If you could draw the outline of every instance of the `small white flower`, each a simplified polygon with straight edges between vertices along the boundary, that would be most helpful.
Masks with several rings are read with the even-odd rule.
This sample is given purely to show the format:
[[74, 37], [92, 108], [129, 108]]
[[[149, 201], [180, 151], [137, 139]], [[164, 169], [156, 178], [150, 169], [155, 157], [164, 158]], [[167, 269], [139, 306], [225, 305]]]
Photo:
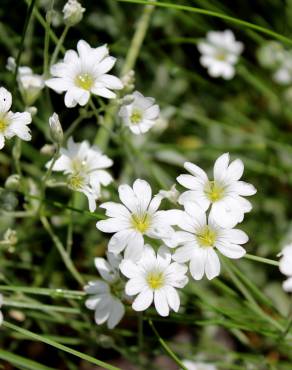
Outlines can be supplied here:
[[106, 210], [106, 214], [110, 219], [99, 221], [96, 225], [99, 230], [108, 233], [115, 233], [110, 240], [108, 247], [109, 251], [113, 253], [118, 254], [125, 250], [124, 258], [129, 259], [138, 260], [142, 254], [144, 246], [144, 235], [151, 238], [162, 239], [165, 243], [171, 237], [174, 231], [170, 226], [171, 222], [167, 211], [158, 211], [161, 202], [161, 198], [158, 194], [152, 199], [152, 191], [150, 185], [144, 180], [137, 179], [134, 183], [132, 188], [128, 185], [124, 184], [119, 186], [119, 197], [123, 204], [112, 202], [107, 202], [99, 205]]
[[[2, 307], [3, 303], [3, 296], [4, 295], [0, 294], [0, 309]], [[0, 312], [0, 327], [2, 325], [3, 321], [3, 315], [1, 311]]]
[[[93, 212], [96, 208], [96, 199], [100, 197], [101, 185], [106, 186], [110, 184], [112, 180], [111, 176], [105, 169], [110, 167], [113, 163], [112, 160], [105, 155], [101, 153], [99, 149], [94, 146], [92, 148], [86, 140], [80, 143], [75, 143], [72, 137], [68, 139], [67, 148], [61, 148], [61, 156], [58, 158], [53, 167], [53, 171], [63, 172], [67, 177], [68, 186], [70, 189], [84, 193], [88, 199], [90, 212]], [[51, 162], [50, 162], [45, 166], [49, 167]]]
[[21, 139], [27, 141], [31, 140], [31, 136], [29, 128], [26, 126], [32, 122], [31, 114], [27, 112], [19, 113], [20, 112], [14, 113], [10, 110], [12, 103], [12, 97], [11, 93], [7, 90], [1, 86], [0, 91], [0, 149], [4, 148], [5, 142], [5, 138], [9, 139], [17, 135]]
[[113, 89], [118, 90], [123, 88], [121, 80], [114, 76], [106, 73], [112, 68], [117, 60], [113, 57], [109, 56], [109, 51], [107, 45], [96, 48], [91, 48], [89, 44], [83, 40], [80, 40], [77, 45], [78, 54], [75, 50], [68, 50], [65, 54], [64, 60], [56, 64], [51, 67], [51, 74], [55, 77], [46, 81], [46, 85], [54, 90], [58, 93], [66, 92], [65, 97], [65, 105], [68, 107], [74, 107], [78, 104], [82, 106], [86, 105], [91, 95], [92, 94], [111, 99], [116, 97], [116, 94], [110, 90]]
[[235, 40], [235, 36], [231, 30], [226, 30], [221, 32], [219, 31], [209, 31], [205, 40], [201, 41], [198, 45], [198, 49], [202, 55], [200, 59], [201, 64], [208, 69], [208, 72], [211, 77], [222, 77], [227, 80], [234, 78], [235, 70], [234, 66], [237, 62], [239, 57], [243, 50], [243, 44]]
[[103, 280], [90, 281], [84, 289], [86, 293], [92, 295], [91, 297], [86, 300], [85, 304], [88, 309], [95, 310], [95, 321], [98, 326], [106, 322], [109, 329], [113, 329], [121, 320], [125, 313], [125, 307], [121, 301], [122, 295], [123, 297], [124, 286], [119, 274], [118, 270], [121, 259], [108, 252], [107, 256], [107, 260], [100, 258], [95, 258], [95, 265]]
[[282, 85], [287, 85], [291, 83], [292, 81], [292, 52], [290, 51], [285, 51], [283, 60], [279, 67], [276, 71], [273, 76], [273, 79], [278, 83]]
[[188, 280], [186, 275], [187, 267], [183, 265], [171, 261], [171, 254], [165, 246], [160, 247], [156, 255], [152, 247], [146, 244], [141, 259], [135, 263], [135, 262], [126, 259], [121, 262], [120, 269], [129, 280], [126, 284], [125, 289], [126, 293], [130, 296], [137, 295], [131, 307], [136, 311], [144, 311], [154, 302], [155, 307], [159, 315], [168, 317], [170, 308], [176, 312], [178, 312], [180, 304], [180, 298], [175, 288], [182, 288], [187, 284]]
[[[155, 125], [157, 119], [159, 115], [159, 106], [155, 102], [155, 98], [145, 97], [136, 90], [132, 95], [132, 103], [122, 105], [119, 112], [119, 116], [121, 117], [124, 124], [129, 127], [132, 132], [137, 135], [145, 133], [150, 130], [153, 125]], [[125, 99], [126, 99], [130, 96], [126, 96]]]
[[187, 370], [217, 370], [217, 367], [214, 365], [206, 363], [201, 362], [197, 362], [186, 360], [184, 360], [183, 363]]
[[220, 262], [215, 250], [216, 247], [224, 256], [234, 259], [242, 258], [246, 252], [240, 244], [245, 244], [248, 240], [248, 236], [241, 230], [229, 228], [221, 228], [210, 215], [207, 222], [206, 213], [195, 203], [191, 202], [185, 204], [185, 211], [173, 211], [173, 218], [176, 212], [177, 225], [183, 230], [176, 233], [176, 244], [179, 246], [173, 255], [173, 259], [179, 263], [191, 262], [189, 266], [192, 277], [196, 280], [202, 279], [205, 273], [209, 281], [220, 274]]
[[189, 162], [185, 162], [184, 166], [191, 174], [180, 175], [177, 180], [180, 184], [190, 190], [182, 193], [179, 199], [179, 203], [182, 204], [191, 201], [198, 203], [203, 210], [207, 210], [212, 204], [211, 214], [218, 224], [224, 227], [232, 227], [243, 220], [244, 214], [252, 209], [251, 203], [243, 197], [255, 194], [256, 190], [254, 186], [245, 182], [239, 180], [242, 176], [244, 170], [244, 166], [241, 160], [237, 159], [229, 164], [229, 154], [225, 153], [216, 160], [213, 171], [214, 179], [210, 181], [204, 171], [196, 165]]
[[64, 18], [64, 22], [69, 25], [72, 26], [78, 23], [82, 20], [85, 10], [77, 0], [68, 0], [63, 9]]
[[[24, 102], [28, 106], [32, 106], [39, 96], [42, 89], [44, 88], [45, 84], [44, 80], [42, 76], [34, 73], [30, 67], [24, 66], [20, 66], [18, 69], [17, 78], [18, 86]], [[16, 66], [15, 60], [13, 57], [9, 57], [7, 61], [7, 69], [14, 73]]]
[[292, 244], [288, 244], [290, 245], [285, 246], [281, 253], [282, 256], [280, 260], [280, 264], [279, 268], [282, 274], [286, 275], [288, 278], [283, 284], [283, 289], [287, 292], [288, 292], [292, 293]]
[[266, 68], [273, 69], [279, 67], [283, 62], [285, 58], [285, 50], [283, 46], [280, 42], [274, 41], [269, 41], [265, 43], [257, 50], [257, 55], [259, 62], [262, 66]]

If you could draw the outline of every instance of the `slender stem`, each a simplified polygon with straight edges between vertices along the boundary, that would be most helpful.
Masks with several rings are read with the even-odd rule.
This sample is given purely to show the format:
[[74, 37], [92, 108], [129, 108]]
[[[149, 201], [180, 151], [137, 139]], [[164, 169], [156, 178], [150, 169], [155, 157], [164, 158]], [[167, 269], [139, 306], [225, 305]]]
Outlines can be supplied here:
[[50, 311], [61, 312], [71, 314], [80, 314], [80, 310], [75, 308], [70, 307], [66, 307], [51, 305], [42, 304], [36, 303], [37, 304], [31, 303], [23, 302], [18, 299], [19, 300], [4, 299], [3, 306], [20, 308], [27, 309], [37, 310], [46, 311]]
[[[195, 7], [163, 2], [153, 1], [150, 3], [154, 6], [165, 8], [170, 8], [185, 11], [191, 12], [207, 16], [223, 19], [227, 21], [241, 25], [247, 28], [253, 29], [260, 32], [279, 40], [284, 42], [288, 44], [292, 44], [291, 38], [286, 37], [274, 31], [249, 22], [244, 20], [232, 17], [222, 13], [217, 12]], [[118, 1], [127, 3], [146, 4], [149, 2], [146, 0], [118, 0]]]
[[269, 259], [262, 257], [249, 254], [245, 254], [245, 256], [244, 257], [248, 259], [263, 263], [275, 266], [279, 266], [279, 262], [274, 260]]
[[58, 158], [60, 150], [60, 146], [58, 143], [57, 148], [57, 149], [53, 157], [49, 167], [42, 180], [43, 188], [44, 190], [46, 186], [46, 183], [51, 175], [52, 173], [53, 168], [55, 163]]
[[26, 34], [29, 24], [30, 19], [32, 15], [34, 7], [36, 3], [36, 0], [31, 0], [30, 4], [28, 8], [24, 26], [21, 39], [19, 50], [16, 59], [16, 65], [14, 73], [14, 82], [16, 86], [16, 83], [17, 75], [20, 63], [21, 55], [23, 51], [24, 46], [24, 42]]
[[110, 370], [121, 370], [120, 368], [113, 366], [102, 361], [96, 359], [90, 356], [75, 350], [60, 343], [46, 337], [42, 335], [39, 335], [28, 330], [15, 325], [8, 322], [4, 320], [3, 325], [4, 327], [11, 330], [21, 334], [30, 339], [34, 340], [38, 342], [44, 343], [63, 351], [96, 365], [100, 366], [103, 368]]
[[144, 339], [143, 326], [143, 312], [139, 312], [138, 315], [138, 344], [139, 354], [140, 364], [142, 364], [143, 343]]
[[44, 49], [43, 64], [44, 62], [43, 69], [43, 74], [45, 78], [46, 78], [48, 74], [49, 54], [50, 33], [51, 26], [50, 28], [51, 22], [52, 12], [54, 1], [55, 0], [52, 0], [51, 3], [50, 9], [46, 16], [45, 33]]
[[66, 251], [62, 243], [55, 233], [54, 232], [50, 224], [45, 216], [41, 216], [41, 221], [44, 227], [47, 231], [59, 252], [67, 268], [78, 283], [82, 285], [82, 287], [85, 283], [84, 279], [82, 277], [75, 267], [70, 257]]
[[187, 369], [181, 361], [161, 337], [155, 327], [151, 319], [148, 320], [150, 326], [158, 340], [161, 345], [169, 356], [174, 360], [176, 364], [180, 366], [181, 369], [186, 370], [188, 370]]
[[15, 169], [17, 174], [20, 176], [22, 175], [20, 163], [21, 151], [21, 139], [17, 137], [15, 140], [14, 146], [13, 147], [12, 154], [14, 162]]
[[[121, 72], [121, 77], [127, 73], [134, 68], [143, 42], [148, 28], [152, 12], [153, 12], [154, 8], [152, 5], [145, 6], [142, 14], [138, 22], [136, 30], [131, 42], [129, 50], [126, 56], [125, 62]], [[99, 130], [95, 138], [94, 143], [98, 145], [104, 151], [107, 147], [112, 129], [114, 125], [114, 117], [116, 116], [118, 109], [118, 105], [114, 102], [109, 105], [107, 111], [104, 118], [104, 125]], [[150, 1], [146, 1], [146, 4], [153, 3]]]
[[75, 299], [79, 300], [83, 298], [85, 296], [85, 292], [81, 291], [70, 290], [60, 289], [40, 288], [21, 286], [4, 285], [0, 285], [0, 291], [6, 291], [19, 292], [27, 294], [38, 295], [54, 297], [58, 298]]
[[50, 63], [51, 67], [55, 63], [58, 57], [60, 51], [70, 27], [69, 25], [66, 25], [61, 35], [53, 53]]

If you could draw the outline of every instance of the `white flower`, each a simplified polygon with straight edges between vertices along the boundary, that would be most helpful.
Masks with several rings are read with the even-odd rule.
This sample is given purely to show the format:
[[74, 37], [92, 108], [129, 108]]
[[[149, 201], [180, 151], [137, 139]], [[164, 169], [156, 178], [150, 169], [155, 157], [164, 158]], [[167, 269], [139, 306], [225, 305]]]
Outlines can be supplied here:
[[180, 298], [175, 288], [182, 288], [188, 283], [188, 278], [186, 277], [187, 267], [183, 265], [171, 261], [171, 255], [168, 249], [164, 246], [160, 247], [156, 255], [152, 247], [146, 244], [141, 258], [137, 263], [126, 259], [121, 262], [120, 269], [129, 280], [126, 284], [125, 288], [126, 294], [132, 296], [137, 295], [131, 307], [136, 311], [144, 311], [154, 302], [155, 307], [159, 315], [168, 317], [170, 308], [176, 312], [178, 312], [180, 304]]
[[[155, 98], [145, 97], [136, 90], [132, 95], [132, 103], [122, 105], [119, 112], [119, 116], [121, 117], [124, 124], [129, 127], [132, 132], [137, 135], [145, 133], [153, 126], [158, 118], [159, 114], [159, 106], [155, 102]], [[130, 96], [129, 95], [125, 97], [126, 101]]]
[[291, 83], [292, 81], [292, 52], [290, 51], [285, 51], [283, 60], [279, 67], [276, 71], [273, 76], [273, 79], [278, 83], [283, 85], [287, 85]]
[[27, 141], [31, 140], [31, 136], [29, 128], [26, 126], [32, 122], [31, 114], [27, 112], [19, 113], [20, 112], [14, 113], [10, 110], [12, 103], [12, 97], [11, 93], [7, 90], [1, 86], [0, 91], [0, 150], [4, 147], [5, 142], [5, 138], [9, 139], [17, 135], [21, 139]]
[[178, 210], [173, 212], [173, 216], [176, 211], [177, 225], [183, 230], [176, 233], [176, 242], [179, 246], [173, 255], [173, 259], [179, 263], [185, 263], [190, 261], [189, 269], [192, 276], [195, 280], [199, 280], [203, 278], [204, 272], [208, 279], [212, 279], [220, 274], [220, 262], [215, 250], [216, 247], [224, 256], [234, 259], [242, 258], [246, 252], [240, 244], [245, 244], [248, 240], [248, 236], [241, 230], [229, 228], [221, 228], [210, 215], [207, 222], [206, 213], [195, 203], [191, 202], [185, 204], [185, 211]]
[[65, 23], [71, 26], [72, 26], [78, 23], [82, 20], [85, 10], [77, 0], [68, 0], [63, 9], [64, 19]]
[[[86, 140], [80, 143], [75, 143], [72, 137], [68, 139], [67, 149], [63, 148], [61, 150], [61, 155], [54, 164], [53, 171], [63, 172], [67, 177], [68, 186], [70, 189], [84, 193], [88, 199], [90, 212], [93, 212], [96, 208], [96, 199], [100, 197], [101, 185], [106, 186], [110, 184], [112, 180], [111, 176], [105, 169], [110, 167], [113, 163], [112, 160], [105, 155], [101, 153], [99, 149], [94, 146], [92, 148]], [[49, 168], [51, 161], [45, 165]]]
[[187, 370], [217, 370], [217, 367], [214, 365], [206, 363], [201, 362], [197, 362], [186, 360], [184, 360], [183, 363]]
[[244, 214], [252, 209], [251, 203], [243, 197], [255, 194], [256, 190], [254, 186], [243, 181], [239, 181], [244, 171], [244, 166], [241, 160], [237, 159], [229, 164], [229, 154], [225, 153], [216, 160], [213, 171], [214, 179], [210, 181], [204, 171], [199, 167], [192, 163], [186, 162], [184, 166], [191, 174], [180, 175], [177, 180], [180, 184], [190, 190], [182, 193], [179, 199], [179, 203], [182, 204], [191, 201], [198, 203], [203, 210], [207, 210], [212, 204], [211, 214], [218, 224], [224, 227], [232, 227], [243, 220]]
[[46, 81], [46, 85], [54, 90], [58, 93], [66, 92], [65, 97], [65, 105], [68, 107], [74, 107], [78, 104], [82, 106], [86, 105], [90, 97], [90, 93], [96, 95], [111, 99], [117, 96], [111, 89], [122, 89], [123, 85], [120, 79], [107, 73], [114, 66], [116, 59], [110, 56], [107, 45], [96, 48], [91, 48], [89, 44], [83, 40], [80, 40], [77, 45], [78, 54], [75, 50], [68, 50], [65, 54], [64, 60], [56, 64], [51, 67], [51, 74], [55, 77]]
[[288, 244], [290, 245], [285, 246], [281, 253], [282, 257], [280, 260], [280, 266], [279, 268], [281, 272], [282, 273], [288, 277], [288, 278], [283, 284], [283, 289], [287, 292], [291, 292], [292, 294], [292, 244]]
[[[0, 327], [2, 325], [3, 319], [3, 315], [1, 311], [0, 312]], [[1, 293], [0, 296], [0, 309], [3, 304], [3, 297]]]
[[205, 40], [201, 41], [198, 45], [198, 48], [202, 55], [200, 59], [201, 64], [208, 69], [208, 72], [211, 77], [222, 77], [225, 79], [231, 79], [234, 77], [235, 71], [234, 65], [237, 63], [239, 56], [243, 50], [243, 44], [235, 40], [235, 36], [231, 30], [226, 30], [221, 32], [219, 31], [209, 31]]
[[137, 179], [134, 183], [132, 188], [128, 185], [124, 184], [119, 186], [119, 197], [123, 204], [112, 202], [107, 202], [99, 205], [106, 210], [106, 214], [110, 219], [99, 221], [96, 225], [99, 230], [108, 233], [115, 233], [110, 240], [108, 246], [108, 250], [113, 253], [118, 254], [125, 250], [124, 258], [129, 259], [138, 260], [142, 254], [144, 246], [144, 236], [152, 238], [162, 239], [166, 243], [175, 231], [170, 227], [171, 221], [168, 215], [168, 211], [157, 211], [161, 202], [161, 197], [157, 194], [152, 200], [152, 191], [150, 185], [144, 180]]
[[[17, 79], [18, 84], [23, 100], [27, 106], [32, 106], [39, 96], [42, 89], [44, 88], [45, 84], [44, 80], [42, 76], [34, 73], [30, 67], [25, 66], [21, 66], [18, 68]], [[7, 61], [7, 69], [14, 73], [16, 66], [15, 60], [13, 57], [9, 57]]]
[[95, 321], [98, 326], [106, 322], [109, 329], [113, 329], [121, 320], [125, 313], [125, 308], [120, 298], [123, 296], [124, 286], [119, 274], [118, 270], [121, 259], [109, 253], [107, 255], [107, 260], [100, 258], [95, 258], [95, 265], [103, 280], [90, 281], [84, 289], [86, 293], [92, 295], [91, 297], [86, 300], [85, 304], [88, 309], [95, 310]]
[[280, 64], [284, 61], [285, 57], [285, 50], [283, 46], [280, 42], [274, 41], [269, 41], [264, 44], [258, 49], [257, 53], [258, 59], [261, 65], [266, 68], [273, 69], [279, 67]]

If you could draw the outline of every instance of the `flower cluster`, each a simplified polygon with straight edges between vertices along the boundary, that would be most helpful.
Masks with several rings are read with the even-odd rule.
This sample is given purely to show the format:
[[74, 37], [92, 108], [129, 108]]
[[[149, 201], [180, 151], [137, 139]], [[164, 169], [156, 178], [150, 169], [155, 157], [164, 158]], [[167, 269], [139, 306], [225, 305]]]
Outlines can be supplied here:
[[[137, 179], [131, 187], [125, 184], [119, 186], [118, 192], [121, 203], [109, 202], [104, 203], [99, 206], [105, 209], [108, 219], [97, 222], [97, 228], [101, 231], [114, 234], [111, 238], [108, 245], [108, 251], [120, 259], [119, 268], [124, 277], [128, 279], [125, 283], [125, 291], [120, 294], [119, 298], [123, 299], [122, 294], [127, 294], [127, 301], [136, 296], [132, 303], [132, 308], [136, 311], [144, 311], [154, 302], [155, 310], [162, 316], [168, 316], [170, 309], [177, 312], [180, 306], [180, 299], [177, 289], [183, 288], [188, 282], [188, 269], [193, 280], [201, 280], [205, 273], [208, 279], [212, 279], [220, 274], [220, 261], [216, 251], [229, 258], [236, 259], [244, 257], [245, 249], [241, 246], [248, 241], [248, 235], [234, 226], [243, 221], [244, 215], [252, 209], [251, 203], [243, 197], [255, 194], [256, 190], [251, 184], [240, 181], [244, 168], [242, 161], [237, 159], [230, 163], [229, 154], [225, 153], [216, 160], [214, 167], [214, 178], [210, 180], [205, 172], [198, 166], [187, 161], [184, 166], [191, 174], [181, 174], [177, 179], [180, 185], [188, 189], [180, 194], [173, 186], [170, 192], [184, 209], [159, 210], [160, 205], [166, 191], [161, 191], [153, 197], [151, 187], [145, 180]], [[153, 241], [159, 240], [163, 243], [157, 250]], [[108, 278], [100, 271], [101, 275], [107, 284]], [[106, 288], [107, 294], [112, 294], [110, 290]], [[106, 315], [110, 315], [110, 306]]]

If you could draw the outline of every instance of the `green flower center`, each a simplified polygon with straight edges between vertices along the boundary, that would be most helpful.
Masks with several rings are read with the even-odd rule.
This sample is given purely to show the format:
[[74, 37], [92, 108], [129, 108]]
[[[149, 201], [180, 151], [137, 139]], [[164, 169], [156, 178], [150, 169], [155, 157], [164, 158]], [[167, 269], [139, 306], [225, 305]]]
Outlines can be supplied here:
[[142, 112], [136, 109], [134, 111], [133, 109], [131, 116], [130, 115], [130, 120], [132, 124], [139, 124], [137, 123], [141, 122], [142, 118]]
[[196, 237], [198, 242], [201, 247], [213, 247], [216, 240], [216, 232], [213, 230], [208, 227], [210, 226], [206, 226], [198, 233]]
[[225, 192], [225, 188], [217, 182], [213, 181], [209, 181], [206, 185], [204, 191], [206, 195], [211, 202], [215, 202], [218, 201], [224, 197]]
[[150, 221], [151, 221], [149, 216], [146, 212], [144, 215], [132, 215], [132, 225], [134, 228], [135, 229], [142, 233], [143, 233], [148, 230], [150, 225]]
[[163, 286], [165, 281], [164, 276], [162, 272], [154, 271], [150, 271], [152, 272], [149, 272], [146, 278], [147, 283], [150, 288], [154, 290], [159, 289]]
[[0, 118], [0, 132], [3, 133], [4, 133], [7, 127], [8, 127], [8, 124], [7, 119], [6, 121], [3, 117], [1, 120]]
[[94, 82], [94, 80], [92, 76], [90, 74], [86, 73], [81, 73], [83, 74], [78, 75], [75, 80], [76, 85], [81, 88], [85, 90], [90, 90]]

